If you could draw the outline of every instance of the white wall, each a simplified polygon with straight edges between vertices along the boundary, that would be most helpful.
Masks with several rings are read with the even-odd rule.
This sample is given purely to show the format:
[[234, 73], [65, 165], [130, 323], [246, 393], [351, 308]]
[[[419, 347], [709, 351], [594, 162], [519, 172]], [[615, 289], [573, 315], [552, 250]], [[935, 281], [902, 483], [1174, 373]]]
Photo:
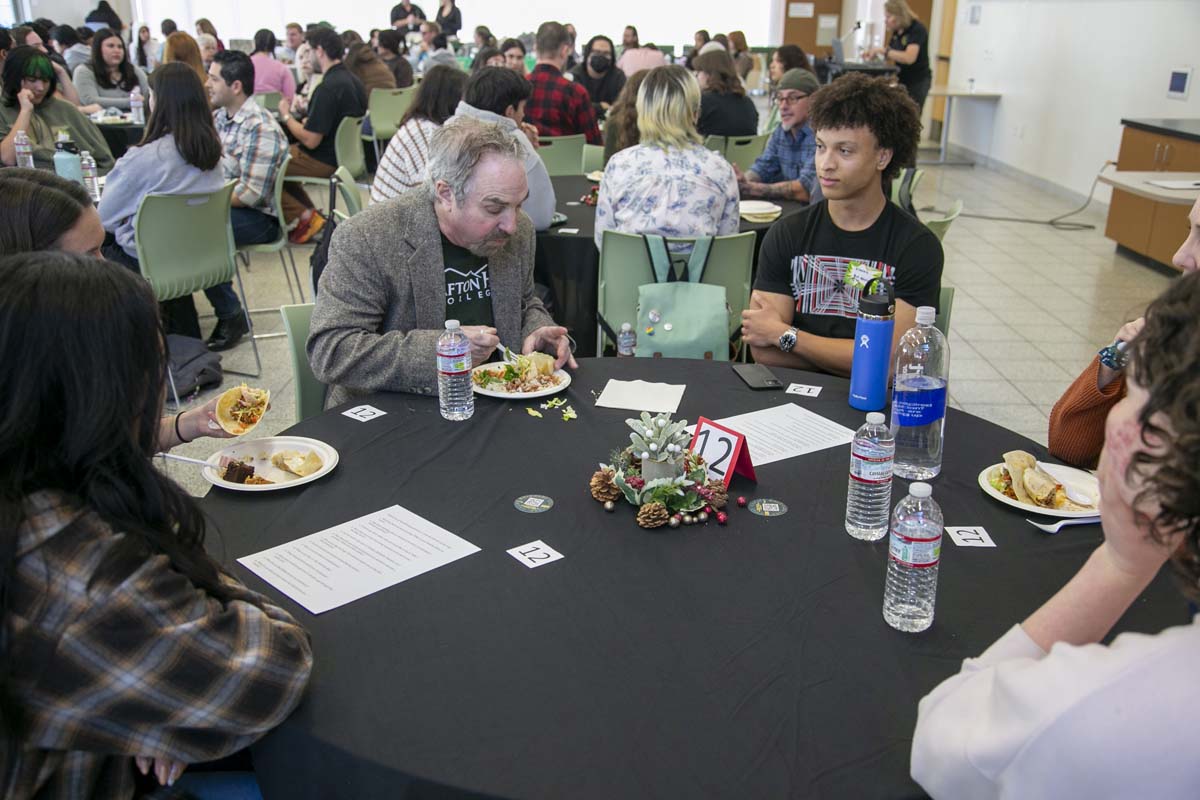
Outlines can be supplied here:
[[[1166, 98], [1169, 69], [1187, 65], [1200, 67], [1200, 0], [959, 0], [951, 67], [950, 85], [962, 85], [974, 77], [977, 90], [997, 90], [1004, 95], [998, 104], [955, 101], [950, 138], [955, 143], [1084, 196], [1104, 161], [1118, 157], [1122, 117], [1200, 118], [1200, 86], [1194, 85], [1186, 102]], [[980, 6], [980, 24], [971, 26], [968, 21], [971, 6]], [[1110, 194], [1102, 184], [1095, 197], [1106, 203]], [[1199, 68], [1192, 82], [1200, 81]]]
[[[23, 10], [28, 10], [28, 16], [22, 16], [22, 20], [26, 19], [47, 18], [61, 24], [82, 25], [87, 14], [96, 8], [97, 0], [22, 0]], [[125, 23], [129, 24], [133, 15], [130, 0], [109, 0], [110, 4]]]

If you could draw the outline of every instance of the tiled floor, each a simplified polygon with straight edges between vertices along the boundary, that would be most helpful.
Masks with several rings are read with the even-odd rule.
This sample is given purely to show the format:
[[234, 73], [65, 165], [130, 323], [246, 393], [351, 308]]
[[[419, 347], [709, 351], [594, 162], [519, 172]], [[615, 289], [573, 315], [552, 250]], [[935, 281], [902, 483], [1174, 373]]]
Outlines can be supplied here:
[[[960, 218], [946, 235], [944, 285], [956, 287], [951, 330], [950, 404], [1045, 443], [1048, 413], [1059, 396], [1100, 347], [1110, 342], [1121, 324], [1137, 316], [1169, 284], [1170, 277], [1115, 253], [1114, 244], [1103, 237], [1103, 208], [1094, 208], [1072, 220], [1097, 225], [1090, 231], [1058, 231], [1047, 226]], [[1072, 203], [989, 169], [952, 167], [928, 169], [916, 192], [915, 206], [948, 209], [956, 198], [964, 198], [966, 213], [1047, 219], [1072, 209]], [[285, 338], [260, 340], [263, 376], [249, 382], [271, 389], [273, 406], [256, 433], [270, 436], [294, 423], [293, 385]], [[257, 256], [243, 274], [252, 307], [273, 308], [291, 301], [277, 257]], [[208, 487], [196, 467], [170, 462], [163, 467], [193, 493], [204, 494]], [[225, 368], [252, 369], [254, 361], [248, 342], [225, 354]], [[174, 451], [203, 459], [219, 446], [217, 440], [203, 439]], [[283, 331], [277, 311], [254, 315], [259, 333]], [[295, 248], [300, 273], [306, 276], [311, 247]], [[245, 379], [227, 374], [223, 389]], [[211, 311], [201, 294], [197, 301], [201, 314]], [[213, 395], [210, 391], [192, 402], [203, 402]], [[201, 320], [206, 331], [212, 320]]]

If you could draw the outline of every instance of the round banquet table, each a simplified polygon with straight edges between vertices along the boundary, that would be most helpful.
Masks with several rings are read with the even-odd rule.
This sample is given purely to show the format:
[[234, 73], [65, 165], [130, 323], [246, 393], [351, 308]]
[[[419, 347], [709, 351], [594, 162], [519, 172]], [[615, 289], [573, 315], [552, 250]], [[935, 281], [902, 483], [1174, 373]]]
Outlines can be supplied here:
[[[557, 201], [557, 211], [567, 216], [567, 222], [537, 234], [535, 258], [535, 281], [549, 288], [556, 321], [569, 329], [577, 344], [577, 356], [594, 356], [597, 320], [599, 253], [594, 241], [595, 227], [595, 207], [583, 204], [581, 200], [596, 184], [583, 176], [556, 176], [551, 178]], [[756, 231], [752, 271], [756, 269], [758, 252], [766, 232], [773, 223], [751, 223], [741, 219], [739, 232]], [[781, 218], [803, 209], [806, 204], [794, 201], [778, 200], [774, 202], [782, 208]], [[578, 231], [564, 234], [563, 229]]]
[[[1077, 570], [1101, 538], [1099, 526], [1078, 526], [1049, 537], [982, 493], [975, 476], [1015, 446], [1045, 457], [1045, 451], [1014, 432], [950, 409], [943, 471], [932, 483], [948, 525], [984, 525], [996, 548], [958, 548], [945, 537], [934, 625], [917, 636], [891, 630], [880, 617], [888, 543], [854, 541], [843, 531], [848, 445], [756, 467], [757, 485], [737, 475], [730, 494], [782, 499], [790, 508], [782, 517], [761, 518], [731, 504], [729, 523], [646, 531], [636, 526], [631, 505], [607, 514], [588, 494], [588, 478], [612, 450], [628, 443], [627, 411], [597, 408], [592, 402], [610, 377], [688, 384], [677, 416], [717, 418], [792, 402], [853, 428], [864, 416], [847, 405], [847, 380], [775, 368], [780, 379], [824, 386], [817, 399], [749, 389], [723, 363], [616, 358], [583, 360], [565, 395], [579, 419], [527, 416], [524, 404], [477, 397], [474, 418], [462, 424], [441, 420], [436, 398], [382, 393], [361, 400], [388, 413], [364, 424], [331, 410], [287, 431], [327, 441], [341, 452], [338, 468], [317, 483], [264, 495], [213, 489], [202, 505], [216, 526], [208, 540], [213, 554], [228, 562], [398, 503], [480, 547], [482, 551], [315, 617], [236, 563], [233, 570], [253, 588], [280, 600], [312, 633], [315, 667], [307, 696], [291, 717], [252, 748], [256, 770], [266, 798], [478, 797], [535, 798], [896, 798], [922, 795], [909, 776], [909, 755], [918, 699], [1045, 601]], [[1153, 632], [1189, 620], [1185, 603], [1164, 571], [1115, 628]], [[565, 557], [530, 570], [504, 551], [540, 539]], [[549, 495], [555, 506], [541, 515], [517, 512], [513, 499], [526, 493]], [[907, 486], [897, 479], [893, 503]]]

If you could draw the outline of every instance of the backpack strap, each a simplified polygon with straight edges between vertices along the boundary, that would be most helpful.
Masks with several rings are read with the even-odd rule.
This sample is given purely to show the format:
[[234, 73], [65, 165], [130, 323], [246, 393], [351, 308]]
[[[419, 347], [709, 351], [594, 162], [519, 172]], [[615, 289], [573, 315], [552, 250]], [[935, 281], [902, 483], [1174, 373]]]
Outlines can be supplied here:
[[644, 234], [643, 239], [654, 273], [656, 282], [661, 283], [671, 282], [675, 279], [669, 254], [664, 237], [656, 234]]
[[690, 283], [700, 283], [713, 245], [713, 237], [709, 236], [696, 237], [693, 249], [687, 263], [687, 277]]

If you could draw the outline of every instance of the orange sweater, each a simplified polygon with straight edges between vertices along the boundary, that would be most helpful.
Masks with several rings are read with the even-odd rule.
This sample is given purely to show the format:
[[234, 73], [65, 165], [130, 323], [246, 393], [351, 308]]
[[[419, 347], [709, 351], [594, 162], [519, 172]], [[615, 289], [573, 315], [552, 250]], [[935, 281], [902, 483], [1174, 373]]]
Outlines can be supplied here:
[[1053, 455], [1067, 463], [1086, 468], [1095, 468], [1104, 442], [1104, 428], [1106, 417], [1113, 406], [1125, 396], [1125, 377], [1122, 373], [1102, 390], [1097, 388], [1100, 364], [1098, 355], [1077, 378], [1053, 407], [1049, 419], [1048, 449]]

